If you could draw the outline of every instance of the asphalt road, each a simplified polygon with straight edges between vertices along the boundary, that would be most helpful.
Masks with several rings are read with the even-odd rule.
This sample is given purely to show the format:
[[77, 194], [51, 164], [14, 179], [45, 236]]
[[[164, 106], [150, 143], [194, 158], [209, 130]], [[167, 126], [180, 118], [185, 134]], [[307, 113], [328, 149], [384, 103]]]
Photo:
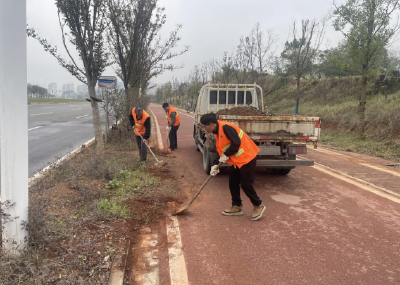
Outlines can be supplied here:
[[[55, 161], [94, 137], [91, 106], [89, 102], [84, 102], [80, 103], [46, 104], [28, 105], [28, 124], [29, 146], [29, 177], [30, 177]], [[104, 130], [105, 120], [104, 112], [101, 111], [102, 117], [102, 125]]]
[[[286, 176], [275, 176], [260, 168], [256, 174], [255, 188], [268, 209], [262, 219], [256, 222], [250, 221], [252, 205], [246, 196], [242, 194], [244, 215], [227, 217], [220, 213], [231, 204], [228, 182], [228, 175], [223, 173], [212, 179], [188, 211], [178, 217], [183, 252], [189, 284], [336, 284], [400, 284], [400, 197], [400, 170], [389, 166], [389, 161], [362, 155], [320, 148], [316, 150], [310, 149], [307, 158], [319, 162], [313, 167], [298, 167]], [[192, 136], [193, 118], [182, 112], [180, 128], [178, 132], [178, 150], [173, 152], [174, 158], [169, 159], [168, 167], [174, 174], [182, 191], [186, 191], [186, 202], [190, 199], [207, 177], [202, 170], [202, 154], [195, 150]], [[169, 255], [169, 259], [160, 258], [159, 271], [162, 284], [179, 284], [173, 281], [176, 270], [169, 270], [173, 256]], [[152, 109], [158, 119], [162, 136], [165, 142], [165, 114], [160, 106], [152, 105]], [[165, 232], [160, 231], [158, 252], [173, 252], [162, 243]]]

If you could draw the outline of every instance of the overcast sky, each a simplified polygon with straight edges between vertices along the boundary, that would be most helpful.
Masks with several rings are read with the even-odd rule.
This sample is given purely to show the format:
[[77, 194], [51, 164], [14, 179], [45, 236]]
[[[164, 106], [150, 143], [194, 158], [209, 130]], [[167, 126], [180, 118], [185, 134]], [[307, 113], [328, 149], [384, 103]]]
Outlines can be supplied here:
[[[170, 31], [174, 29], [176, 24], [183, 24], [180, 34], [182, 38], [180, 46], [190, 45], [190, 51], [170, 62], [179, 65], [183, 64], [184, 68], [171, 72], [167, 72], [153, 80], [154, 83], [165, 83], [174, 77], [181, 79], [189, 74], [195, 65], [199, 65], [214, 58], [220, 60], [225, 51], [231, 53], [239, 43], [240, 37], [249, 34], [256, 23], [260, 23], [262, 30], [273, 29], [279, 39], [277, 44], [278, 54], [288, 37], [290, 27], [294, 20], [309, 19], [315, 19], [319, 20], [326, 16], [332, 5], [332, 0], [282, 0], [278, 1], [270, 0], [160, 0], [159, 5], [166, 8], [167, 22], [162, 32], [162, 37], [166, 38]], [[74, 83], [75, 87], [81, 83], [62, 68], [58, 64], [54, 58], [44, 50], [36, 40], [28, 37], [28, 82], [38, 84], [47, 88], [50, 83], [56, 82], [60, 91], [63, 84]], [[41, 36], [57, 46], [62, 55], [66, 55], [62, 43], [56, 8], [53, 0], [28, 0], [27, 5], [27, 21], [30, 26], [35, 28]], [[341, 34], [333, 30], [330, 23], [328, 23], [324, 42], [321, 48], [323, 49], [335, 46], [341, 38]], [[103, 75], [115, 75], [113, 70], [110, 66]]]

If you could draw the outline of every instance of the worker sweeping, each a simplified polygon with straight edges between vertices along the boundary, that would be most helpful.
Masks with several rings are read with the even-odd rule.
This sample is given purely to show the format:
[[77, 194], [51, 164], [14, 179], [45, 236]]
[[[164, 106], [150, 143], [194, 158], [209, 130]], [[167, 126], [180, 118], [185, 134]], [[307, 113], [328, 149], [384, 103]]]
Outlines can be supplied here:
[[129, 117], [130, 123], [134, 130], [136, 136], [136, 140], [139, 150], [139, 158], [138, 163], [141, 165], [145, 163], [147, 159], [147, 149], [145, 144], [149, 138], [151, 134], [151, 128], [150, 115], [140, 107], [133, 107], [131, 113]]
[[176, 109], [168, 104], [169, 103], [164, 103], [161, 107], [165, 110], [167, 117], [167, 126], [166, 128], [169, 133], [170, 149], [172, 151], [178, 148], [177, 141], [177, 132], [179, 128], [180, 124], [180, 118], [178, 113]]
[[214, 161], [211, 170], [210, 175], [214, 176], [219, 173], [219, 163], [228, 163], [232, 166], [229, 178], [229, 186], [232, 198], [232, 204], [231, 208], [223, 211], [222, 214], [228, 216], [234, 216], [243, 215], [242, 207], [243, 207], [240, 195], [240, 185], [246, 195], [247, 195], [254, 207], [252, 211], [251, 220], [255, 221], [261, 218], [266, 209], [256, 192], [253, 186], [255, 178], [256, 164], [256, 157], [259, 149], [247, 134], [243, 132], [240, 128], [233, 124], [219, 120], [214, 113], [202, 115], [200, 122], [206, 131], [215, 135], [217, 151], [220, 157]]

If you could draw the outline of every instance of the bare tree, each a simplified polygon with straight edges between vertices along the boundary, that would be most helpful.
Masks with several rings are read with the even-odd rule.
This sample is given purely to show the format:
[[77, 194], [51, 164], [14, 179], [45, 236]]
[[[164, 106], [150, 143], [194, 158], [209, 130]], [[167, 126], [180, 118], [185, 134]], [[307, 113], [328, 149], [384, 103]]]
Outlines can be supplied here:
[[359, 0], [361, 1], [348, 0], [345, 4], [338, 6], [334, 3], [335, 9], [333, 13], [336, 18], [334, 22], [334, 26], [335, 30], [340, 31], [346, 38], [347, 55], [351, 59], [352, 63], [361, 66], [362, 80], [362, 87], [359, 105], [359, 134], [363, 138], [365, 130], [365, 117], [367, 97], [366, 92], [368, 81], [368, 74], [374, 67], [385, 52], [387, 47], [400, 30], [399, 18], [397, 15], [397, 21], [391, 22], [392, 16], [399, 11], [400, 1], [396, 0]]
[[[60, 65], [66, 69], [81, 82], [87, 84], [89, 93], [91, 99], [94, 132], [98, 150], [103, 150], [104, 147], [98, 102], [101, 101], [96, 97], [95, 90], [96, 83], [106, 67], [109, 63], [104, 41], [103, 33], [107, 26], [106, 8], [104, 0], [56, 0], [55, 3], [57, 7], [58, 11], [59, 24], [61, 29], [63, 43], [66, 51], [70, 59], [69, 63], [58, 54], [57, 47], [54, 47], [45, 40], [40, 37], [33, 28], [28, 27], [27, 34], [39, 41], [46, 51], [50, 52], [58, 61]], [[67, 42], [71, 43], [77, 50], [81, 61], [81, 66], [73, 57], [67, 45]]]
[[298, 115], [299, 106], [301, 90], [300, 80], [304, 73], [311, 65], [317, 53], [324, 36], [325, 30], [325, 23], [319, 23], [315, 20], [310, 21], [306, 19], [301, 21], [301, 31], [298, 30], [296, 21], [294, 21], [291, 32], [293, 39], [290, 43], [288, 40], [285, 44], [285, 48], [281, 55], [287, 62], [287, 67], [288, 72], [294, 74], [296, 79], [297, 87], [296, 103], [295, 110], [295, 115]]
[[274, 30], [267, 30], [265, 35], [261, 30], [260, 25], [261, 24], [257, 23], [252, 32], [253, 39], [256, 46], [254, 50], [255, 54], [254, 56], [256, 62], [257, 74], [263, 75], [270, 67], [272, 63], [275, 54], [275, 50], [273, 48], [274, 44], [277, 42], [278, 38], [274, 34]]

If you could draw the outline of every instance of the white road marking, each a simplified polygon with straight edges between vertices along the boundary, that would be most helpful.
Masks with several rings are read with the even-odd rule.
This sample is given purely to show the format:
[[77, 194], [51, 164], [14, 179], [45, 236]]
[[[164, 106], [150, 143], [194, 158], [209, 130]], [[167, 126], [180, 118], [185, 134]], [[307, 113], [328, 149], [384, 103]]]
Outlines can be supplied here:
[[79, 108], [77, 109], [71, 109], [74, 111], [75, 110], [79, 110], [83, 108]]
[[400, 173], [380, 167], [365, 163], [358, 163], [360, 164], [367, 167], [377, 170], [384, 172], [400, 177]]
[[82, 116], [76, 117], [77, 119], [89, 116], [91, 114], [87, 114]]
[[193, 117], [195, 116], [187, 115], [192, 113], [187, 113], [187, 111], [182, 109], [176, 108], [176, 109], [180, 111], [179, 113], [180, 115], [184, 115], [191, 118], [195, 118]]
[[40, 128], [43, 126], [39, 126], [35, 127], [27, 130], [29, 131]]
[[149, 107], [149, 111], [152, 112], [154, 120], [156, 125], [157, 134], [158, 142], [158, 147], [159, 149], [163, 149], [164, 148], [163, 145], [161, 134], [157, 119], [153, 112], [151, 110]]
[[30, 116], [35, 116], [44, 115], [51, 114], [54, 112], [49, 112], [51, 113], [45, 113], [37, 114], [33, 114]]
[[[311, 167], [320, 171], [339, 179], [354, 185], [364, 190], [368, 191], [377, 195], [388, 199], [392, 201], [400, 204], [400, 194], [394, 192], [364, 180], [354, 177], [343, 172], [337, 170], [325, 165], [315, 162], [315, 165]], [[299, 158], [304, 159], [304, 157], [298, 156]]]
[[341, 156], [351, 158], [351, 157], [337, 152], [328, 150], [324, 148], [319, 147], [315, 149], [314, 148], [313, 146], [309, 145], [307, 145], [307, 149], [308, 148], [315, 151], [324, 153], [337, 156]]
[[182, 244], [178, 220], [176, 216], [167, 217], [167, 229], [168, 247], [169, 259], [170, 277], [170, 281], [171, 285], [189, 285], [188, 279], [185, 260], [182, 249]]

